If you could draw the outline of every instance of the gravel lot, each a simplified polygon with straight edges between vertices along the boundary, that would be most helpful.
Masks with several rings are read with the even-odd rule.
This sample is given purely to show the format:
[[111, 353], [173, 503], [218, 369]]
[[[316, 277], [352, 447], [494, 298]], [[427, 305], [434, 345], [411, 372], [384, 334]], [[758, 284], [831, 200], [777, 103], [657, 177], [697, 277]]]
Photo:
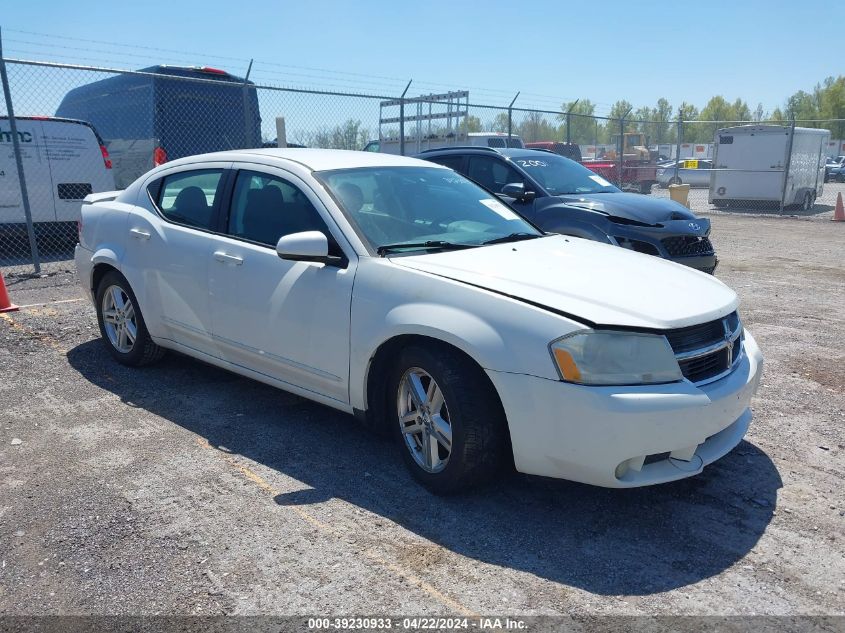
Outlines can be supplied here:
[[647, 489], [614, 491], [511, 474], [493, 487], [460, 498], [436, 498], [411, 482], [393, 445], [363, 433], [351, 417], [173, 353], [151, 368], [132, 370], [113, 363], [99, 339], [92, 307], [83, 301], [72, 272], [59, 272], [41, 279], [7, 278], [13, 300], [25, 308], [0, 318], [0, 560], [0, 614], [625, 614], [845, 614], [845, 336], [845, 224], [833, 224], [828, 211], [803, 219], [712, 214], [714, 240], [722, 261], [716, 274], [740, 293], [744, 319], [763, 349], [767, 364], [748, 441], [694, 479]]

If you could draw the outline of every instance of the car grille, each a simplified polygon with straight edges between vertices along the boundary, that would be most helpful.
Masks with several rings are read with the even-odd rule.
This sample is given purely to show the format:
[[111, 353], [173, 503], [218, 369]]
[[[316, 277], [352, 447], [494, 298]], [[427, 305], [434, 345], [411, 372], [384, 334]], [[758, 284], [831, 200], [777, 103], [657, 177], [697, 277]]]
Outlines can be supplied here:
[[708, 237], [686, 236], [676, 236], [674, 237], [664, 238], [661, 242], [671, 257], [680, 257], [706, 255], [712, 255], [714, 251], [712, 244]]
[[664, 333], [674, 352], [684, 377], [694, 383], [701, 384], [712, 381], [732, 371], [742, 356], [742, 327], [738, 314], [735, 312], [723, 318], [698, 325], [669, 331]]

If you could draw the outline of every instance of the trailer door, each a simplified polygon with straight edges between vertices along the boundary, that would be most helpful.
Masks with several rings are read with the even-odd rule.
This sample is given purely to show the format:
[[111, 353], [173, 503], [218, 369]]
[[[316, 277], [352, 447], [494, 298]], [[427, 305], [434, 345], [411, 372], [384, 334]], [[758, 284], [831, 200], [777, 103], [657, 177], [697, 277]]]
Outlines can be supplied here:
[[728, 131], [718, 134], [716, 140], [718, 146], [711, 185], [710, 200], [780, 200], [785, 166], [785, 155], [788, 138], [788, 128], [782, 132], [774, 132], [768, 131], [738, 134]]

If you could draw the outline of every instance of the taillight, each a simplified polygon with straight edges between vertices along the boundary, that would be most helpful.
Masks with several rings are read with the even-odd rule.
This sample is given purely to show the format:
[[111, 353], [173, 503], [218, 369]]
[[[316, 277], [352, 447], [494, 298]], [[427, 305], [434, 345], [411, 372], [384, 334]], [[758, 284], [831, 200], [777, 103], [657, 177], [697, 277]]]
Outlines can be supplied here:
[[81, 218], [77, 220], [76, 225], [77, 223], [78, 242], [81, 243], [82, 232], [83, 226]]
[[107, 149], [105, 145], [100, 145], [100, 148], [104, 163], [106, 169], [112, 169], [113, 166]]
[[160, 166], [166, 163], [168, 159], [166, 151], [161, 147], [155, 147], [153, 154], [153, 162], [155, 167]]

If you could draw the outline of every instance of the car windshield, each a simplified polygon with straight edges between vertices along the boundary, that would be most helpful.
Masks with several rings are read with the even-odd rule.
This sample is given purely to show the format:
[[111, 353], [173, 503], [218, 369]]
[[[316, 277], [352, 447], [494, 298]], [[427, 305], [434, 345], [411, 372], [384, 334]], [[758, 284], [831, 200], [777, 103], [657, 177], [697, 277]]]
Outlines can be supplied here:
[[612, 193], [620, 190], [599, 175], [576, 162], [556, 154], [538, 152], [536, 155], [519, 155], [512, 157], [512, 161], [523, 169], [548, 193], [552, 195], [575, 194]]
[[447, 249], [454, 246], [463, 247], [536, 237], [544, 235], [495, 197], [451, 169], [409, 166], [405, 167], [366, 167], [318, 172], [314, 174], [323, 184], [357, 227], [373, 250], [401, 252], [430, 249]]

